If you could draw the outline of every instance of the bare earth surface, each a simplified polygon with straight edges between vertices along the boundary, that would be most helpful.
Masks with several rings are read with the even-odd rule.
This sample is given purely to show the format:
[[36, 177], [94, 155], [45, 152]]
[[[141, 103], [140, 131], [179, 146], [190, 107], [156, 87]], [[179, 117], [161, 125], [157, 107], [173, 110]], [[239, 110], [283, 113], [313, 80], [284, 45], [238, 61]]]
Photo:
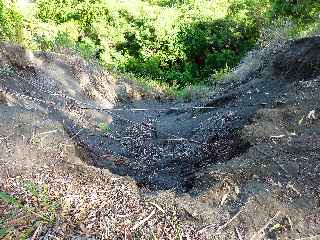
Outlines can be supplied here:
[[[320, 37], [291, 41], [259, 59], [259, 67], [249, 69], [244, 76], [239, 77], [235, 70], [235, 77], [220, 84], [214, 95], [208, 99], [194, 101], [187, 103], [161, 100], [161, 94], [147, 91], [127, 80], [114, 78], [109, 74], [73, 55], [37, 52], [27, 52], [18, 47], [2, 44], [0, 48], [0, 192], [6, 192], [18, 199], [25, 205], [35, 207], [28, 211], [0, 200], [0, 229], [7, 229], [3, 239], [18, 239], [28, 225], [33, 239], [263, 239], [320, 239], [320, 104]], [[30, 195], [30, 186], [44, 186], [51, 202], [59, 202], [59, 207], [54, 212], [55, 222], [42, 215], [52, 209]], [[14, 218], [9, 216], [12, 211], [17, 212]]]

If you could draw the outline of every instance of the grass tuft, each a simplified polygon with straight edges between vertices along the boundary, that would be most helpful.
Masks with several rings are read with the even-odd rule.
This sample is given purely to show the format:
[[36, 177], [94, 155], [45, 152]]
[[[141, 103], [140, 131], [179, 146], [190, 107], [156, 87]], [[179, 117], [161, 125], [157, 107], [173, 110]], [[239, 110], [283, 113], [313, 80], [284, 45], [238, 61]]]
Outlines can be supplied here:
[[0, 192], [0, 203], [4, 212], [0, 218], [0, 238], [17, 239], [27, 239], [32, 236], [33, 233], [39, 225], [44, 224], [49, 225], [53, 225], [56, 223], [59, 206], [59, 203], [55, 200], [51, 199], [49, 195], [49, 190], [47, 186], [39, 186], [31, 182], [24, 182], [21, 184], [22, 192], [18, 195], [14, 196], [6, 192]]

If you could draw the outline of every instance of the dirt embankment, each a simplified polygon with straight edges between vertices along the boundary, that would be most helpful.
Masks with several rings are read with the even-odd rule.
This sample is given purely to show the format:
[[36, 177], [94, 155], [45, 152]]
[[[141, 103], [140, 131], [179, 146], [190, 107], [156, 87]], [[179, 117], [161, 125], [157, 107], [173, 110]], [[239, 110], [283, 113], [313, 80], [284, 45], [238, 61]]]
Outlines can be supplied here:
[[[0, 140], [2, 168], [0, 174], [2, 187], [14, 191], [10, 183], [19, 176], [30, 178], [37, 176], [38, 181], [52, 185], [55, 190], [64, 193], [63, 202], [67, 193], [73, 196], [82, 189], [84, 197], [72, 203], [87, 207], [79, 221], [70, 211], [68, 220], [73, 222], [73, 227], [57, 225], [48, 227], [38, 238], [45, 236], [49, 232], [55, 236], [90, 236], [94, 239], [109, 239], [131, 237], [138, 232], [143, 240], [149, 237], [175, 239], [180, 236], [190, 239], [297, 239], [320, 234], [319, 188], [320, 128], [320, 63], [319, 36], [290, 42], [261, 56], [250, 58], [258, 63], [246, 62], [241, 65], [254, 66], [239, 74], [240, 66], [234, 77], [219, 86], [216, 94], [206, 101], [196, 101], [189, 103], [158, 101], [152, 99], [138, 87], [115, 79], [77, 57], [38, 52], [28, 54], [22, 49], [6, 45], [2, 46], [0, 81], [0, 101], [1, 117]], [[83, 201], [90, 193], [90, 187], [98, 194], [98, 204], [93, 204], [93, 200]], [[62, 184], [68, 175], [71, 183], [79, 189], [60, 187], [53, 182]], [[105, 195], [99, 195], [99, 189], [105, 191]], [[127, 216], [125, 221], [121, 221], [121, 216]], [[92, 213], [100, 215], [93, 219]]]

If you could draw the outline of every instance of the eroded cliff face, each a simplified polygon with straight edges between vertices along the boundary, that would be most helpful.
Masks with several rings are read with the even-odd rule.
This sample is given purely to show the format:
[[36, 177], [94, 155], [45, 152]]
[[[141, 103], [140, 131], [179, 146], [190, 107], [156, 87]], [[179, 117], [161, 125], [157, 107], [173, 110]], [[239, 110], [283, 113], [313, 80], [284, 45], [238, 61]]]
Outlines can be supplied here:
[[[95, 191], [99, 191], [99, 184], [90, 180], [87, 176], [96, 175], [101, 179], [119, 179], [110, 185], [118, 189], [129, 202], [134, 200], [133, 209], [121, 202], [120, 206], [132, 213], [126, 222], [117, 221], [117, 212], [109, 201], [117, 194], [110, 186], [107, 194], [110, 210], [98, 205], [85, 211], [85, 228], [95, 226], [91, 235], [82, 230], [67, 228], [63, 231], [56, 226], [52, 230], [57, 236], [72, 232], [77, 235], [85, 234], [99, 238], [103, 221], [111, 221], [109, 238], [115, 236], [122, 237], [137, 230], [135, 219], [144, 216], [147, 220], [139, 227], [142, 233], [155, 233], [158, 228], [163, 230], [171, 240], [178, 229], [170, 224], [171, 234], [164, 230], [166, 214], [172, 215], [172, 209], [167, 211], [167, 206], [174, 206], [175, 217], [181, 226], [182, 235], [194, 239], [254, 239], [299, 238], [319, 233], [319, 196], [320, 122], [319, 117], [320, 83], [319, 36], [290, 42], [271, 51], [265, 56], [241, 78], [235, 77], [221, 85], [210, 99], [202, 101], [195, 100], [189, 103], [161, 101], [128, 82], [120, 81], [96, 67], [75, 56], [39, 52], [27, 53], [21, 48], [3, 44], [1, 49], [0, 94], [1, 123], [0, 128], [0, 158], [4, 166], [0, 171], [2, 185], [13, 177], [36, 175], [57, 169], [58, 175], [47, 181], [54, 185], [54, 179], [60, 179], [67, 175], [83, 182], [83, 190], [94, 186]], [[88, 216], [98, 210], [106, 220], [89, 221]], [[133, 89], [139, 96], [132, 99], [132, 93], [123, 89]], [[139, 215], [146, 209], [152, 213]], [[112, 216], [108, 216], [108, 211], [115, 211]], [[99, 197], [102, 205], [106, 199]], [[108, 183], [101, 180], [101, 186]], [[157, 205], [147, 205], [151, 201]]]

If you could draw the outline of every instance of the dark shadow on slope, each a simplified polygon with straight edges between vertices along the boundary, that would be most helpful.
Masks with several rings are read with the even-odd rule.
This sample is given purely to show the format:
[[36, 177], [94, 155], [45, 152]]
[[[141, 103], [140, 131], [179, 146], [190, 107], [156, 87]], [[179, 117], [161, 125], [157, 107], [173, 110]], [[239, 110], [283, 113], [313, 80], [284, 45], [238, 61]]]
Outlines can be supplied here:
[[[305, 51], [310, 53], [313, 49], [310, 45], [314, 44], [315, 49], [320, 43], [319, 37], [289, 43], [287, 49], [279, 51], [274, 58], [273, 65], [268, 69], [263, 69], [265, 75], [261, 77], [254, 77], [232, 89], [224, 90], [222, 95], [216, 95], [205, 103], [187, 103], [189, 104], [167, 102], [163, 103], [143, 101], [122, 106], [125, 111], [105, 113], [112, 115], [113, 121], [110, 125], [111, 130], [103, 133], [98, 129], [86, 127], [81, 121], [90, 121], [94, 119], [86, 118], [85, 111], [91, 112], [95, 116], [99, 114], [94, 110], [85, 110], [76, 108], [70, 113], [68, 109], [59, 110], [55, 113], [64, 125], [69, 135], [77, 145], [81, 156], [89, 164], [101, 168], [105, 168], [116, 174], [133, 178], [142, 189], [157, 190], [173, 189], [179, 192], [187, 191], [193, 189], [196, 173], [216, 164], [228, 161], [245, 153], [251, 145], [242, 138], [242, 128], [249, 123], [253, 115], [260, 109], [277, 107], [280, 100], [286, 102], [296, 100], [288, 97], [287, 93], [298, 89], [295, 83], [306, 79], [297, 74], [295, 79], [286, 80], [276, 77], [289, 71], [279, 69], [279, 56], [285, 60], [296, 55], [289, 50], [296, 51], [297, 46], [300, 50], [299, 56], [303, 56], [303, 41], [306, 45]], [[317, 60], [316, 56], [312, 55], [312, 67], [306, 69], [304, 76], [311, 77], [318, 72]], [[130, 108], [163, 109], [168, 109], [168, 111], [131, 111]], [[299, 69], [308, 64], [305, 58], [300, 65], [295, 66]], [[197, 110], [196, 106], [207, 106], [210, 108]], [[46, 97], [39, 89], [38, 97]], [[78, 118], [71, 118], [73, 113], [78, 113]], [[207, 181], [206, 177], [202, 177], [199, 181]], [[173, 111], [171, 107], [176, 107], [179, 111]], [[296, 68], [290, 68], [294, 72]]]
[[[249, 123], [251, 118], [259, 109], [279, 107], [279, 99], [286, 102], [295, 100], [287, 98], [287, 93], [296, 88], [295, 83], [306, 79], [297, 74], [295, 79], [288, 81], [277, 78], [277, 74], [282, 74], [277, 63], [280, 55], [282, 59], [288, 59], [293, 54], [290, 50], [295, 51], [296, 47], [303, 48], [300, 41], [289, 43], [287, 52], [284, 56], [285, 51], [281, 50], [275, 55], [273, 66], [267, 70], [261, 78], [253, 78], [245, 83], [240, 85], [234, 89], [230, 89], [221, 96], [216, 96], [206, 103], [201, 103], [201, 106], [212, 106], [216, 107], [203, 110], [193, 110], [192, 106], [200, 106], [195, 103], [174, 105], [179, 108], [190, 108], [186, 111], [160, 112], [147, 111], [143, 113], [128, 111], [113, 113], [114, 122], [110, 126], [112, 130], [106, 134], [95, 134], [92, 138], [94, 142], [91, 151], [98, 155], [94, 162], [95, 166], [102, 168], [107, 168], [116, 174], [133, 177], [141, 188], [153, 190], [175, 189], [179, 191], [186, 191], [192, 188], [195, 173], [218, 163], [225, 162], [245, 153], [250, 146], [248, 142], [242, 140], [241, 131], [244, 126]], [[140, 102], [128, 107], [154, 108], [156, 103], [156, 108], [172, 107], [172, 103], [161, 103]], [[304, 50], [308, 52], [312, 49], [308, 43], [320, 42], [319, 38], [306, 39], [306, 46]], [[306, 68], [305, 76], [311, 77], [317, 73], [317, 67]], [[87, 134], [86, 139], [81, 140], [86, 146], [91, 134]], [[306, 63], [302, 62], [301, 67]], [[297, 69], [301, 65], [296, 65]]]

